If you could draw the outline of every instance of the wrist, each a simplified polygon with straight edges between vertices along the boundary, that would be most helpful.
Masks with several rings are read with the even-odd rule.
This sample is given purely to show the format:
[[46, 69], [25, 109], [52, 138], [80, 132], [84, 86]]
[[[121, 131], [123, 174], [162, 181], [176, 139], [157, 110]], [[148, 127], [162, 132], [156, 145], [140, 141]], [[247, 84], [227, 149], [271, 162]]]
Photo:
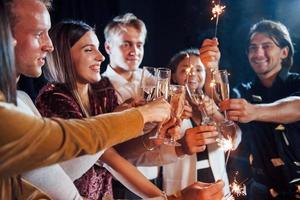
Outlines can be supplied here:
[[265, 113], [260, 111], [262, 111], [262, 108], [259, 104], [255, 104], [251, 106], [253, 106], [252, 118], [251, 121], [259, 121], [261, 118], [261, 114]]
[[149, 115], [149, 110], [148, 112], [149, 108], [148, 110], [146, 106], [148, 105], [143, 105], [145, 106], [141, 106], [136, 108], [141, 114], [143, 118], [144, 122], [144, 124], [148, 122], [150, 122], [149, 117], [151, 117], [151, 115]]
[[178, 158], [182, 158], [185, 154], [184, 149], [183, 151], [182, 145], [180, 146], [175, 146], [175, 151]]
[[167, 196], [167, 199], [170, 200], [181, 200], [182, 194], [181, 196], [181, 191], [180, 190], [171, 195]]

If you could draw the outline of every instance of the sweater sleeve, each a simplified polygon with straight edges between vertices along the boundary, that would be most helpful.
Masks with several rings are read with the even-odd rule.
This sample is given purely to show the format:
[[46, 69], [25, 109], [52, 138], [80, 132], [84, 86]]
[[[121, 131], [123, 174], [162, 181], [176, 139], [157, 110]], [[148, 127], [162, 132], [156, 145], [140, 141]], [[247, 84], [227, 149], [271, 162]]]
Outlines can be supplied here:
[[31, 116], [21, 113], [12, 105], [5, 103], [0, 103], [0, 164], [0, 176], [7, 177], [22, 173], [33, 169], [70, 159], [83, 154], [91, 154], [137, 136], [142, 132], [143, 124], [143, 118], [140, 112], [134, 108], [129, 110], [117, 113], [106, 114], [83, 120], [64, 120], [57, 118], [50, 119]]

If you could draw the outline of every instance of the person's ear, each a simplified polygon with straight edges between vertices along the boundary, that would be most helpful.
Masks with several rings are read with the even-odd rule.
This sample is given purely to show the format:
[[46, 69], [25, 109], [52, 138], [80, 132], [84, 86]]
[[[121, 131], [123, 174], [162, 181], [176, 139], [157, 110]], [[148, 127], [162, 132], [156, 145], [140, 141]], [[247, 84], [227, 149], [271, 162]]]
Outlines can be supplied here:
[[106, 53], [110, 55], [111, 50], [111, 46], [110, 46], [109, 42], [105, 41], [104, 45]]
[[289, 47], [285, 47], [281, 49], [281, 59], [283, 59], [287, 58], [287, 57], [289, 53]]

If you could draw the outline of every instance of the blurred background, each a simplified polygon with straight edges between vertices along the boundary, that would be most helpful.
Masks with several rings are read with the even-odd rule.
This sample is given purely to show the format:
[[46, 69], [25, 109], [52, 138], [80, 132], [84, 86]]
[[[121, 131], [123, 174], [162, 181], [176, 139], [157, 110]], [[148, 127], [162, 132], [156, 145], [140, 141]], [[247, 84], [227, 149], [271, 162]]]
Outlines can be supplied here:
[[[51, 11], [52, 25], [64, 19], [77, 19], [82, 20], [95, 27], [100, 43], [100, 50], [107, 58], [100, 71], [104, 72], [108, 58], [105, 52], [103, 43], [104, 39], [103, 31], [105, 26], [114, 16], [128, 12], [131, 12], [144, 21], [148, 30], [147, 40], [145, 46], [145, 54], [143, 62], [141, 66], [145, 65], [159, 67], [166, 66], [172, 55], [182, 49], [190, 47], [200, 47], [204, 38], [213, 38], [215, 27], [215, 20], [211, 21], [212, 14], [211, 10], [213, 6], [211, 0], [107, 0], [53, 0], [53, 10]], [[251, 25], [262, 19], [270, 19], [282, 22], [288, 27], [295, 46], [296, 53], [294, 57], [294, 64], [292, 71], [300, 71], [300, 19], [299, 15], [300, 5], [300, 0], [222, 0], [221, 4], [226, 6], [225, 11], [220, 17], [217, 36], [219, 40], [222, 55], [221, 60], [220, 68], [225, 68], [229, 70], [231, 74], [230, 78], [231, 86], [235, 85], [242, 81], [246, 81], [252, 79], [253, 73], [248, 63], [245, 51], [248, 32]], [[29, 93], [33, 92], [25, 81], [21, 80], [24, 84]], [[39, 87], [39, 84], [35, 84], [34, 87]]]

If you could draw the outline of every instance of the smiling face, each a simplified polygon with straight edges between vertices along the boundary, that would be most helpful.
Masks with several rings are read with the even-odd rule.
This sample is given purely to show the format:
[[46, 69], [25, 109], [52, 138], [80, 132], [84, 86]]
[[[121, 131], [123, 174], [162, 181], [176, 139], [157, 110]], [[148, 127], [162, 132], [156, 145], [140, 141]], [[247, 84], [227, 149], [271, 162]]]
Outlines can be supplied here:
[[98, 49], [99, 47], [99, 43], [98, 39], [96, 35], [93, 31], [88, 31], [72, 46], [71, 51], [71, 55], [74, 68], [75, 66], [76, 75], [76, 79], [77, 83], [81, 84], [94, 83], [100, 81], [101, 78], [100, 73], [100, 66], [102, 62], [103, 62], [105, 58], [104, 57]]
[[48, 34], [48, 32], [51, 26], [50, 17], [48, 12], [45, 6], [41, 2], [34, 0], [27, 1], [17, 1], [16, 5], [12, 8], [16, 16], [16, 23], [13, 28], [13, 35], [17, 42], [15, 49], [16, 59], [16, 67], [18, 75], [22, 74], [31, 77], [37, 77], [41, 75], [41, 68], [45, 63], [45, 58], [47, 54], [53, 50], [53, 46]]
[[117, 34], [112, 37], [111, 41], [105, 43], [105, 49], [109, 55], [110, 61], [110, 65], [114, 68], [116, 72], [123, 72], [134, 71], [138, 68], [142, 61], [144, 53], [144, 49], [145, 35], [133, 27], [127, 26], [125, 31], [121, 31], [121, 33]]
[[[205, 72], [205, 68], [200, 59], [199, 56], [191, 55], [190, 54], [190, 58], [186, 57], [182, 60], [179, 63], [176, 69], [175, 73], [172, 74], [172, 78], [174, 82], [180, 85], [184, 85], [186, 81], [187, 77], [187, 73], [189, 69], [190, 71], [188, 72], [192, 75], [191, 76], [189, 83], [195, 85], [194, 87], [198, 87], [199, 86], [202, 88], [204, 85], [205, 81], [205, 77], [206, 73]], [[191, 69], [188, 68], [191, 66], [193, 66], [193, 68]]]
[[248, 59], [250, 64], [252, 68], [258, 76], [262, 79], [267, 79], [274, 76], [276, 74], [281, 70], [282, 66], [282, 60], [286, 58], [288, 54], [288, 49], [287, 47], [283, 48], [278, 47], [275, 43], [270, 37], [265, 34], [261, 33], [254, 33], [251, 38], [249, 47], [248, 48]]

